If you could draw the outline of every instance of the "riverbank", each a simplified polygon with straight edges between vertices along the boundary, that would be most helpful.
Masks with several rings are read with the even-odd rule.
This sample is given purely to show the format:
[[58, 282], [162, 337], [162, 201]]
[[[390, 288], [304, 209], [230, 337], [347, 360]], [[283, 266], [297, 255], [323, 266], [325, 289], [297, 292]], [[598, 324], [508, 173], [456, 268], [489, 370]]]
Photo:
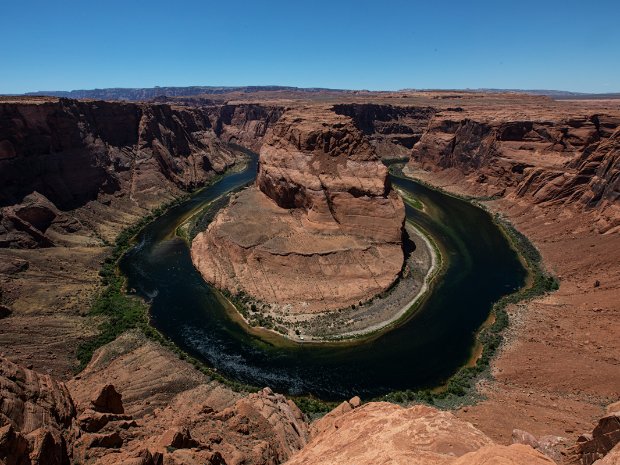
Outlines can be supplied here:
[[[364, 394], [365, 384], [355, 386], [352, 391], [349, 383], [359, 383], [357, 374], [349, 381], [338, 380], [338, 391], [333, 390], [333, 383], [315, 385], [314, 369], [322, 371], [321, 379], [339, 378], [339, 371], [331, 368], [346, 363], [361, 364], [354, 372], [364, 374], [376, 353], [373, 339], [383, 334], [381, 351], [387, 351], [377, 366], [373, 366], [372, 373], [379, 373], [383, 384], [390, 376], [384, 371], [391, 364], [403, 364], [395, 353], [406, 353], [408, 368], [418, 366], [432, 370], [442, 366], [432, 355], [441, 351], [444, 331], [452, 331], [451, 342], [462, 334], [464, 346], [457, 354], [445, 353], [449, 357], [459, 357], [458, 365], [444, 370], [445, 375], [435, 375], [429, 383], [432, 387], [443, 382], [460, 366], [468, 365], [468, 349], [474, 346], [470, 339], [470, 331], [475, 331], [487, 317], [487, 304], [467, 300], [468, 290], [476, 286], [485, 269], [497, 270], [484, 278], [495, 291], [489, 298], [506, 293], [506, 282], [513, 289], [521, 285], [519, 262], [489, 216], [479, 209], [413, 183], [400, 186], [424, 203], [426, 212], [408, 206], [408, 216], [428, 230], [442, 238], [450, 253], [451, 280], [436, 283], [446, 289], [438, 309], [428, 291], [433, 283], [427, 282], [426, 295], [430, 296], [428, 311], [419, 313], [420, 325], [408, 319], [410, 312], [399, 320], [409, 330], [379, 331], [366, 337], [362, 336], [345, 341], [322, 341], [310, 350], [275, 333], [257, 328], [243, 328], [233, 322], [240, 318], [239, 312], [231, 306], [215, 302], [217, 294], [195, 273], [185, 242], [169, 237], [188, 214], [211, 202], [242, 183], [228, 179], [226, 183], [201, 195], [144, 229], [140, 236], [141, 244], [125, 262], [124, 272], [129, 273], [130, 284], [152, 300], [151, 313], [155, 325], [172, 340], [199, 359], [204, 356], [221, 374], [235, 374], [240, 367], [252, 384], [265, 384], [280, 389], [290, 389], [286, 386], [309, 386], [295, 392], [327, 392], [323, 398], [334, 399], [351, 392]], [[459, 371], [449, 382], [449, 390], [439, 395], [432, 393], [431, 400], [439, 399], [462, 403], [482, 365], [476, 364], [475, 370]], [[408, 375], [401, 367], [391, 371], [398, 374], [392, 382], [397, 385], [419, 389], [423, 385], [414, 367]], [[426, 251], [432, 267], [432, 250], [421, 232], [412, 230], [409, 223], [410, 234], [418, 244], [409, 258]], [[399, 392], [385, 398], [397, 401], [426, 400], [416, 391], [408, 391], [404, 397]], [[394, 313], [411, 309], [410, 303], [415, 297], [408, 293]], [[469, 282], [460, 291], [449, 284], [463, 281]], [[404, 276], [414, 280], [415, 274], [404, 270]], [[424, 275], [420, 275], [420, 289], [424, 288]], [[425, 299], [419, 297], [415, 309]], [[479, 237], [486, 237], [489, 242], [481, 242]], [[511, 279], [503, 274], [516, 273]], [[347, 345], [357, 345], [353, 352]], [[477, 295], [485, 290], [479, 290], [469, 296]], [[157, 294], [165, 294], [163, 301]], [[470, 329], [463, 332], [464, 324]]]
[[[591, 428], [590, 422], [602, 414], [602, 406], [620, 397], [620, 372], [617, 368], [620, 348], [613, 334], [617, 332], [617, 291], [620, 287], [620, 250], [617, 246], [617, 235], [597, 232], [596, 210], [584, 211], [577, 208], [532, 203], [531, 199], [523, 199], [508, 195], [502, 198], [489, 198], [479, 191], [476, 183], [455, 170], [436, 171], [415, 170], [417, 180], [449, 194], [477, 200], [501, 222], [508, 222], [517, 236], [525, 235], [539, 254], [543, 263], [561, 282], [559, 290], [508, 303], [505, 307], [506, 326], [502, 333], [503, 341], [496, 354], [489, 362], [488, 376], [477, 381], [478, 402], [455, 411], [458, 416], [477, 425], [496, 441], [509, 441], [513, 427], [536, 434], [552, 434], [574, 439], [576, 432]], [[503, 414], [508, 410], [514, 413], [509, 419]]]
[[[146, 335], [165, 344], [165, 338], [150, 324], [149, 303], [135, 295], [135, 289], [128, 288], [126, 278], [119, 269], [119, 263], [126, 253], [134, 246], [141, 231], [150, 224], [174, 208], [200, 195], [200, 193], [220, 182], [225, 176], [243, 172], [248, 169], [250, 159], [246, 153], [223, 173], [214, 175], [207, 183], [191, 192], [186, 192], [169, 201], [164, 203], [153, 209], [129, 226], [120, 231], [111, 247], [111, 251], [105, 258], [99, 271], [100, 288], [94, 297], [87, 314], [97, 328], [92, 337], [82, 342], [77, 346], [76, 355], [79, 362], [78, 370], [82, 370], [87, 365], [96, 349], [112, 341], [128, 330], [139, 329]], [[197, 207], [187, 212], [179, 221], [179, 226], [201, 209]], [[177, 230], [175, 227], [165, 238], [172, 238]]]
[[429, 235], [410, 221], [405, 226], [410, 240], [414, 244], [414, 248], [407, 257], [401, 276], [391, 288], [367, 302], [347, 308], [331, 312], [290, 315], [278, 308], [261, 311], [263, 304], [246, 296], [239, 297], [224, 293], [220, 293], [226, 301], [229, 316], [240, 324], [250, 333], [277, 345], [300, 344], [357, 344], [371, 340], [407, 321], [413, 316], [431, 290], [433, 283], [440, 275], [445, 262], [439, 247]]
[[446, 408], [454, 409], [464, 405], [475, 404], [483, 398], [477, 386], [490, 378], [490, 367], [496, 353], [501, 349], [509, 322], [508, 307], [521, 303], [557, 290], [559, 286], [557, 279], [545, 269], [541, 256], [535, 246], [506, 219], [500, 214], [489, 209], [483, 202], [490, 199], [479, 198], [445, 190], [417, 177], [411, 172], [404, 171], [398, 164], [390, 166], [391, 175], [404, 179], [408, 179], [444, 194], [470, 203], [492, 215], [493, 220], [508, 242], [527, 272], [524, 285], [516, 291], [503, 297], [493, 305], [489, 316], [476, 332], [475, 342], [468, 360], [461, 368], [442, 385], [431, 390], [419, 391], [393, 392], [382, 399], [404, 403], [420, 400]]

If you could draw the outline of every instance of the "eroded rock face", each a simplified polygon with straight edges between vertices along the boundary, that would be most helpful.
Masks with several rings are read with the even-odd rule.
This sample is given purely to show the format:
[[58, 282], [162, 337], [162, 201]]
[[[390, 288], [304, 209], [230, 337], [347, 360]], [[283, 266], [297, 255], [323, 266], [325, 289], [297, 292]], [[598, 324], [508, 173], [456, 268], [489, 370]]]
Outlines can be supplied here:
[[588, 209], [597, 208], [600, 213], [599, 228], [602, 233], [616, 231], [620, 225], [620, 209], [617, 202], [620, 197], [620, 120], [616, 115], [594, 114], [586, 116], [531, 110], [520, 120], [513, 115], [471, 111], [463, 113], [438, 112], [431, 120], [426, 131], [412, 149], [409, 169], [411, 173], [420, 168], [436, 171], [453, 170], [466, 178], [481, 195], [526, 198], [534, 204], [567, 205]]
[[15, 464], [64, 465], [68, 463], [68, 451], [63, 433], [71, 427], [76, 411], [68, 390], [64, 384], [53, 379], [48, 375], [43, 375], [15, 364], [0, 356], [0, 463]]
[[351, 117], [356, 125], [369, 139], [378, 155], [385, 158], [397, 158], [408, 157], [414, 145], [418, 142], [425, 131], [430, 120], [437, 110], [431, 107], [420, 107], [385, 105], [367, 103], [365, 104], [336, 104], [333, 108], [336, 113]]
[[[127, 333], [115, 341], [97, 350], [91, 362], [78, 378], [67, 383], [78, 409], [76, 424], [79, 433], [72, 443], [74, 462], [105, 464], [130, 463], [229, 464], [242, 463], [260, 465], [282, 463], [305, 445], [308, 438], [308, 426], [302, 414], [294, 403], [266, 388], [256, 393], [244, 394], [236, 393], [213, 381], [173, 354], [135, 333]], [[124, 395], [121, 402], [112, 392], [112, 387], [103, 388], [101, 383], [114, 379], [114, 392]], [[124, 414], [103, 413], [93, 410], [94, 403], [103, 404], [100, 410], [124, 411]]]
[[216, 106], [209, 110], [210, 118], [212, 122], [216, 136], [223, 141], [229, 143], [237, 144], [258, 152], [264, 137], [268, 130], [275, 124], [287, 108], [277, 105], [245, 104], [232, 105], [226, 104], [220, 106]]
[[[80, 101], [65, 99], [22, 100], [0, 102], [0, 237], [0, 247], [34, 247], [71, 244], [70, 237], [80, 235], [90, 237], [92, 242], [96, 242], [91, 233], [83, 228], [97, 230], [103, 219], [115, 220], [119, 209], [123, 211], [150, 209], [192, 188], [203, 184], [218, 172], [222, 172], [239, 158], [239, 154], [222, 142], [217, 135], [236, 123], [248, 130], [242, 121], [244, 112], [239, 109], [236, 121], [222, 121], [220, 106], [205, 108], [175, 107], [163, 104]], [[268, 118], [269, 114], [265, 111], [253, 116]]]
[[75, 408], [66, 386], [47, 375], [43, 375], [13, 363], [6, 359], [0, 357], [0, 424], [11, 424], [16, 430], [25, 434], [30, 433], [41, 427], [51, 427], [59, 430], [70, 425], [75, 414]]
[[493, 444], [491, 440], [470, 424], [456, 419], [452, 414], [422, 405], [405, 408], [392, 404], [380, 402], [367, 404], [351, 410], [345, 408], [340, 415], [332, 415], [328, 422], [316, 429], [316, 434], [305, 448], [288, 462], [290, 465], [331, 464], [354, 464], [359, 465], [383, 463], [389, 458], [390, 463], [398, 464], [427, 465], [452, 463], [454, 458]]
[[577, 460], [583, 465], [589, 465], [606, 456], [616, 445], [620, 443], [620, 412], [616, 411], [605, 416], [600, 419], [591, 434], [587, 434], [580, 436], [574, 451]]
[[289, 313], [317, 312], [344, 307], [364, 301], [389, 287], [399, 275], [404, 258], [401, 244], [404, 219], [404, 207], [401, 199], [389, 187], [386, 167], [379, 162], [370, 144], [348, 117], [337, 115], [327, 109], [314, 108], [286, 112], [266, 137], [262, 148], [257, 185], [236, 195], [205, 231], [194, 239], [192, 249], [194, 263], [206, 280], [234, 293], [244, 292], [263, 302], [285, 305]]
[[[0, 357], [0, 463], [4, 465], [62, 465], [90, 463], [97, 464], [207, 464], [216, 465], [241, 463], [259, 465], [275, 465], [285, 461], [306, 444], [309, 433], [305, 418], [293, 402], [267, 388], [256, 393], [243, 395], [232, 391], [212, 381], [173, 354], [133, 333], [128, 333], [96, 352], [95, 357], [84, 372], [66, 385], [51, 378], [24, 368]], [[129, 394], [125, 406], [121, 394], [126, 390]], [[118, 385], [104, 384], [113, 378]]]

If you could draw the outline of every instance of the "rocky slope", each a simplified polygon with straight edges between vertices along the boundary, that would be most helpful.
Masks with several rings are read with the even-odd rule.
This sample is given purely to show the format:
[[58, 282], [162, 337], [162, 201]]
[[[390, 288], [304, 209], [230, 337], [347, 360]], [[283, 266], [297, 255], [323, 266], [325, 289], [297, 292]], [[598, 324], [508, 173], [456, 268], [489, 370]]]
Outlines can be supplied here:
[[350, 306], [366, 300], [389, 287], [399, 275], [404, 258], [401, 243], [404, 214], [404, 204], [387, 183], [387, 170], [377, 159], [369, 143], [356, 129], [349, 118], [338, 116], [324, 107], [302, 110], [292, 110], [284, 114], [266, 137], [260, 152], [260, 165], [256, 185], [234, 197], [227, 208], [221, 211], [205, 232], [198, 235], [193, 241], [192, 256], [195, 264], [206, 280], [234, 293], [244, 292], [264, 303], [286, 306], [286, 313], [310, 313]]
[[0, 463], [8, 465], [19, 464], [59, 465], [72, 463], [123, 464], [275, 464], [282, 463], [306, 444], [309, 429], [295, 404], [268, 389], [243, 397], [199, 374], [190, 366], [156, 345], [146, 342], [137, 334], [128, 333], [113, 343], [99, 350], [86, 370], [66, 385], [0, 358]]
[[283, 110], [279, 106], [227, 105], [174, 106], [166, 104], [129, 103], [40, 98], [0, 98], [0, 268], [1, 344], [4, 351], [22, 362], [61, 376], [71, 373], [75, 364], [74, 351], [81, 340], [90, 336], [95, 328], [83, 319], [98, 284], [98, 271], [111, 243], [123, 228], [136, 222], [150, 210], [210, 180], [242, 157], [240, 150], [228, 142], [254, 147]]
[[[261, 465], [286, 463], [292, 465], [321, 463], [362, 465], [388, 461], [395, 464], [456, 465], [491, 463], [523, 465], [554, 464], [549, 457], [557, 451], [545, 447], [528, 433], [520, 432], [514, 445], [500, 446], [471, 424], [456, 418], [453, 414], [422, 405], [405, 408], [382, 402], [362, 405], [358, 397], [345, 402], [321, 419], [309, 424], [294, 403], [266, 388], [254, 394], [234, 393], [196, 371], [193, 367], [137, 333], [127, 333], [115, 341], [99, 349], [88, 367], [79, 375], [65, 384], [0, 358], [0, 463], [51, 465], [89, 463], [100, 465], [113, 464], [162, 464]], [[611, 450], [620, 437], [619, 414], [612, 412], [600, 420], [593, 433], [577, 444], [575, 459], [586, 465], [610, 463], [616, 453]]]

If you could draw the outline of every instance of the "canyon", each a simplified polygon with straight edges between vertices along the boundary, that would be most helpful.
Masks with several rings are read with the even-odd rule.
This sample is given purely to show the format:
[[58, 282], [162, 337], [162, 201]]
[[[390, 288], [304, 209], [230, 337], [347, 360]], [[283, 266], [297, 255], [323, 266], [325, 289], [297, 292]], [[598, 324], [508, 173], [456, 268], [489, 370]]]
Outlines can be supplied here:
[[[133, 103], [29, 97], [0, 98], [0, 356], [0, 462], [17, 463], [204, 463], [373, 463], [388, 455], [397, 463], [466, 463], [494, 460], [509, 463], [615, 462], [619, 451], [599, 444], [618, 442], [616, 410], [602, 407], [620, 399], [619, 293], [620, 285], [620, 110], [617, 101], [559, 101], [528, 95], [414, 91], [397, 93], [292, 95], [280, 100], [271, 93], [232, 94], [224, 101], [201, 102], [170, 96], [166, 103], [146, 102]], [[363, 300], [391, 284], [402, 267], [402, 201], [385, 184], [386, 171], [377, 157], [404, 159], [404, 173], [449, 192], [475, 199], [492, 212], [505, 218], [535, 243], [548, 270], [560, 279], [559, 291], [509, 307], [510, 325], [500, 352], [491, 364], [492, 377], [480, 379], [477, 389], [484, 397], [474, 404], [457, 407], [450, 413], [419, 405], [405, 407], [353, 399], [322, 418], [310, 423], [293, 402], [266, 389], [254, 394], [236, 392], [193, 367], [170, 350], [133, 331], [100, 348], [86, 368], [75, 376], [77, 346], [98, 332], [87, 310], [100, 287], [98, 272], [117, 234], [153, 209], [207, 183], [244, 158], [242, 147], [261, 152], [257, 186], [238, 193], [193, 247], [220, 248], [210, 259], [245, 265], [228, 272], [206, 277], [226, 289], [248, 282], [264, 257], [268, 275], [291, 279], [276, 270], [278, 255], [305, 252], [311, 264], [324, 250], [312, 250], [317, 236], [337, 233], [349, 245], [354, 237], [358, 247], [334, 255], [357, 253], [369, 248], [394, 258], [377, 264], [382, 280], [375, 286], [358, 285], [328, 303], [336, 308]], [[322, 308], [326, 301], [306, 283], [284, 284], [281, 289], [245, 288], [262, 300], [312, 302], [309, 308]], [[281, 232], [300, 241], [264, 244]], [[361, 225], [345, 214], [351, 210], [363, 212]], [[577, 438], [604, 418], [592, 437]], [[333, 275], [340, 280], [350, 268], [336, 268]], [[238, 228], [238, 217], [255, 228]], [[357, 270], [356, 280], [373, 275]], [[208, 262], [204, 270], [222, 265]]]

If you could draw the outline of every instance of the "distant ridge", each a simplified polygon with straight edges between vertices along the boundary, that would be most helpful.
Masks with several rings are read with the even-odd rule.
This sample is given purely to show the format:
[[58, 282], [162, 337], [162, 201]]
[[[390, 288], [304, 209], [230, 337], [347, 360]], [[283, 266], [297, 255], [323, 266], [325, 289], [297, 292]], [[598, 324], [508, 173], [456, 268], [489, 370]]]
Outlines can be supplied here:
[[234, 92], [251, 93], [266, 91], [289, 91], [315, 93], [326, 92], [348, 93], [354, 91], [339, 89], [315, 88], [301, 88], [290, 86], [274, 86], [198, 86], [176, 87], [130, 88], [110, 88], [83, 90], [59, 91], [43, 91], [29, 92], [22, 95], [29, 96], [48, 96], [81, 99], [126, 100], [136, 101], [139, 100], [149, 100], [159, 97], [189, 97], [199, 95], [213, 95], [230, 93]]
[[421, 89], [407, 88], [400, 91], [408, 91], [412, 92], [416, 91], [443, 92], [460, 92], [483, 93], [506, 93], [525, 94], [546, 96], [558, 100], [564, 100], [581, 99], [585, 100], [592, 99], [620, 99], [620, 92], [614, 93], [587, 93], [558, 90], [532, 89], [499, 89], [495, 88], [459, 89]]
[[557, 100], [576, 99], [616, 99], [620, 98], [620, 93], [585, 93], [568, 91], [536, 89], [532, 90], [514, 89], [478, 89], [478, 91], [491, 93], [496, 92], [523, 93], [547, 96]]
[[[313, 93], [340, 93], [344, 94], [361, 92], [368, 93], [388, 93], [393, 91], [362, 91], [342, 89], [318, 88], [306, 88], [290, 86], [266, 85], [268, 86], [202, 86], [135, 88], [110, 88], [63, 91], [38, 91], [21, 94], [27, 96], [45, 96], [87, 99], [142, 101], [165, 97], [192, 97], [202, 95], [219, 95], [233, 93], [286, 92]], [[421, 89], [407, 88], [393, 92], [459, 92], [482, 93], [506, 93], [525, 94], [545, 96], [558, 100], [577, 99], [581, 100], [594, 99], [620, 99], [620, 93], [586, 93], [557, 90], [498, 89], [490, 88], [468, 89]]]

